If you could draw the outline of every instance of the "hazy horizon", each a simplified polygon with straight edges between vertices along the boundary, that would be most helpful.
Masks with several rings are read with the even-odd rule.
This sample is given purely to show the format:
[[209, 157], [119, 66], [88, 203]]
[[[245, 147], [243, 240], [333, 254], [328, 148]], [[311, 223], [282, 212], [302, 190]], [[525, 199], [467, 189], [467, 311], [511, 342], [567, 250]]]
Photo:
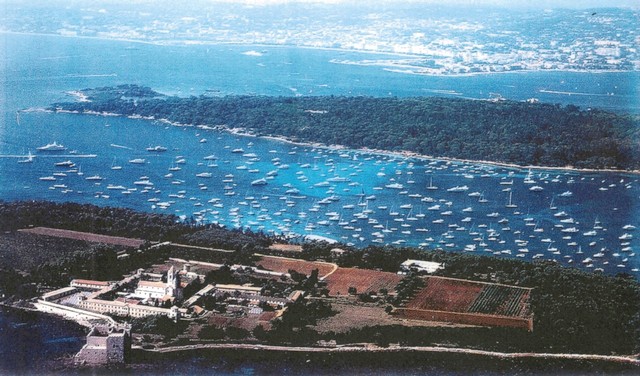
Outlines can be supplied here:
[[[223, 3], [242, 4], [250, 6], [263, 6], [297, 4], [321, 4], [336, 5], [347, 4], [363, 6], [379, 6], [387, 4], [418, 4], [446, 6], [488, 7], [554, 9], [563, 8], [579, 9], [600, 8], [612, 8], [619, 7], [640, 9], [637, 0], [586, 0], [582, 1], [566, 0], [539, 0], [534, 2], [529, 0], [382, 0], [372, 4], [359, 0], [196, 0], [184, 5], [187, 7], [205, 3]], [[32, 5], [61, 3], [67, 6], [82, 5], [93, 6], [119, 4], [126, 4], [130, 5], [154, 3], [160, 5], [164, 3], [174, 3], [167, 0], [132, 0], [128, 1], [122, 0], [89, 1], [83, 0], [26, 1], [21, 0], [0, 0], [0, 4], [5, 6], [12, 5], [27, 6]]]

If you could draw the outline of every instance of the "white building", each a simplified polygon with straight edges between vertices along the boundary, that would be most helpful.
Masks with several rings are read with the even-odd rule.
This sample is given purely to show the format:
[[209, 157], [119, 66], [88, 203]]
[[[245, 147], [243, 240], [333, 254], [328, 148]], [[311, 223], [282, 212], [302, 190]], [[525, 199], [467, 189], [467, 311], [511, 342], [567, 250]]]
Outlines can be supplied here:
[[178, 320], [182, 312], [175, 306], [168, 308], [154, 307], [141, 304], [137, 304], [137, 302], [128, 302], [104, 300], [93, 298], [88, 299], [81, 299], [78, 305], [79, 308], [95, 312], [120, 316], [125, 317], [143, 317], [153, 315], [164, 315], [174, 320]]
[[435, 272], [440, 269], [444, 269], [444, 264], [435, 262], [428, 261], [416, 260], [408, 259], [400, 265], [400, 273], [404, 274], [410, 271], [425, 272], [430, 274]]
[[91, 280], [79, 279], [75, 279], [70, 282], [70, 286], [72, 287], [90, 289], [101, 290], [105, 288], [111, 287], [115, 282], [101, 281]]
[[130, 328], [117, 328], [98, 325], [92, 328], [87, 337], [87, 342], [79, 352], [75, 355], [75, 361], [79, 363], [95, 365], [100, 364], [111, 364], [124, 363], [127, 359], [131, 347], [130, 336]]
[[180, 286], [178, 274], [172, 265], [167, 274], [167, 281], [166, 283], [159, 281], [139, 281], [136, 290], [131, 296], [142, 299], [162, 299], [166, 297], [180, 299], [182, 296], [182, 290]]

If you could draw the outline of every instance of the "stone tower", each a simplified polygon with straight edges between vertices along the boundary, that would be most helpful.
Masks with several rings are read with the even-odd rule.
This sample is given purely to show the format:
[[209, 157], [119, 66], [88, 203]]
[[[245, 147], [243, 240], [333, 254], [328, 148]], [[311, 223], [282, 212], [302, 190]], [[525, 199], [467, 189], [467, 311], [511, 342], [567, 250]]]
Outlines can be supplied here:
[[182, 299], [182, 290], [180, 286], [178, 271], [177, 272], [172, 265], [167, 274], [167, 282], [165, 290], [167, 295], [174, 297], [177, 299]]

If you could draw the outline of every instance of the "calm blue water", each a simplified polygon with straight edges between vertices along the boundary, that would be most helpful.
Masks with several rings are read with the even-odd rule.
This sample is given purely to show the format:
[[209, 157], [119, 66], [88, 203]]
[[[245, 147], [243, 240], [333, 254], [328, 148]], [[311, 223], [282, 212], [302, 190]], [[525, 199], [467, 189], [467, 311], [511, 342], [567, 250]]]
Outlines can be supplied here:
[[[70, 99], [63, 92], [80, 88], [133, 83], [145, 85], [166, 93], [184, 95], [214, 94], [419, 96], [449, 89], [469, 98], [487, 98], [491, 92], [512, 99], [538, 98], [542, 101], [639, 113], [638, 73], [538, 73], [456, 77], [425, 77], [387, 72], [379, 68], [329, 64], [331, 58], [354, 59], [360, 55], [347, 52], [237, 46], [161, 46], [86, 39], [0, 34], [0, 156], [0, 199], [45, 199], [84, 202], [176, 214], [202, 221], [271, 232], [304, 235], [318, 235], [358, 245], [383, 242], [509, 257], [556, 259], [560, 263], [588, 269], [638, 274], [637, 234], [623, 225], [640, 226], [638, 175], [606, 173], [570, 173], [534, 170], [529, 177], [534, 183], [525, 183], [528, 171], [487, 166], [324, 150], [189, 128], [178, 128], [143, 120], [29, 112], [16, 116], [16, 111]], [[13, 335], [23, 321], [12, 316], [6, 322], [19, 326], [0, 336], [0, 350], [5, 366], [32, 362], [35, 354], [24, 346], [33, 334]], [[36, 342], [45, 353], [59, 354], [60, 344], [75, 344], [62, 352], [74, 353], [77, 349], [75, 329], [59, 336], [49, 329]], [[36, 148], [54, 141], [69, 148], [61, 153], [37, 153]], [[266, 177], [269, 171], [279, 172], [264, 186], [251, 186], [252, 181]], [[18, 163], [19, 157], [6, 157], [30, 153], [37, 155], [32, 163]], [[144, 149], [158, 144], [169, 148], [165, 153], [151, 153]], [[72, 161], [75, 167], [57, 167], [56, 162]], [[262, 52], [262, 56], [249, 56], [242, 53], [254, 49]], [[454, 193], [447, 189], [466, 185], [469, 189]], [[142, 165], [128, 162], [138, 157], [146, 161]], [[55, 181], [40, 181], [40, 177], [54, 176]], [[506, 206], [510, 195], [515, 208]], [[196, 177], [208, 171], [212, 177]], [[97, 175], [103, 180], [86, 180]], [[231, 153], [241, 147], [245, 153]]]
[[[33, 163], [17, 163], [22, 158], [0, 157], [0, 197], [7, 200], [42, 199], [84, 202], [171, 213], [200, 221], [293, 235], [317, 235], [357, 245], [393, 243], [511, 257], [553, 259], [563, 264], [610, 272], [637, 272], [636, 240], [632, 226], [640, 227], [638, 176], [608, 173], [592, 174], [534, 170], [526, 182], [527, 171], [477, 165], [328, 151], [190, 128], [179, 128], [144, 120], [30, 112], [15, 113], [20, 109], [46, 106], [55, 101], [71, 99], [63, 92], [80, 88], [129, 83], [148, 85], [163, 92], [185, 95], [204, 93], [286, 95], [431, 95], [434, 90], [453, 90], [467, 97], [484, 98], [490, 92], [516, 99], [534, 97], [578, 105], [637, 111], [637, 73], [523, 73], [461, 77], [426, 77], [388, 72], [375, 67], [363, 67], [330, 63], [331, 58], [356, 58], [356, 53], [305, 49], [238, 46], [159, 46], [100, 40], [3, 34], [3, 89], [0, 156], [37, 154]], [[69, 148], [61, 153], [36, 153], [36, 148], [54, 141]], [[594, 95], [565, 95], [541, 93], [541, 89]], [[159, 154], [145, 151], [156, 144], [170, 149]], [[252, 186], [251, 181], [268, 177], [266, 186]], [[54, 165], [65, 160], [76, 164], [73, 168]], [[455, 193], [447, 190], [459, 185], [469, 189]], [[261, 56], [243, 54], [257, 49]], [[135, 159], [144, 159], [144, 164], [129, 163]], [[439, 190], [426, 189], [432, 182]], [[266, 176], [271, 171], [278, 171], [277, 176]], [[515, 207], [506, 207], [510, 197]], [[230, 152], [241, 147], [245, 153]], [[391, 188], [395, 182], [403, 188]]]
[[[632, 226], [640, 227], [638, 175], [610, 173], [579, 173], [548, 170], [523, 170], [457, 162], [414, 159], [349, 151], [332, 151], [187, 127], [174, 127], [158, 122], [137, 119], [32, 112], [20, 114], [20, 131], [11, 132], [1, 153], [5, 155], [23, 154], [30, 149], [36, 156], [32, 163], [18, 163], [19, 158], [1, 158], [0, 165], [10, 179], [2, 181], [0, 196], [8, 200], [45, 198], [58, 201], [74, 201], [174, 214], [201, 222], [215, 222], [230, 227], [246, 227], [271, 233], [295, 235], [318, 235], [351, 244], [391, 243], [510, 257], [553, 259], [563, 264], [611, 272], [631, 272], [638, 267], [637, 240]], [[36, 147], [55, 141], [69, 147], [66, 152], [36, 152]], [[145, 149], [157, 145], [168, 147], [166, 152], [150, 152]], [[253, 180], [266, 179], [267, 185], [252, 185]], [[71, 161], [75, 166], [55, 166], [64, 161]], [[144, 164], [130, 163], [143, 158]]]
[[[199, 95], [210, 89], [218, 94], [309, 95], [432, 96], [443, 90], [455, 91], [458, 96], [473, 98], [489, 98], [493, 92], [508, 99], [521, 100], [534, 97], [543, 102], [580, 105], [583, 109], [591, 106], [627, 112], [640, 113], [639, 72], [615, 73], [538, 72], [483, 75], [464, 77], [432, 77], [389, 72], [379, 67], [331, 64], [330, 59], [353, 60], [378, 57], [374, 55], [338, 51], [275, 47], [221, 45], [217, 46], [160, 46], [136, 43], [103, 40], [8, 34], [0, 34], [1, 82], [5, 91], [0, 106], [7, 110], [36, 106], [45, 106], [56, 100], [64, 99], [63, 91], [81, 88], [130, 83], [145, 85], [166, 93], [184, 95]], [[255, 50], [263, 56], [248, 56], [243, 53]]]

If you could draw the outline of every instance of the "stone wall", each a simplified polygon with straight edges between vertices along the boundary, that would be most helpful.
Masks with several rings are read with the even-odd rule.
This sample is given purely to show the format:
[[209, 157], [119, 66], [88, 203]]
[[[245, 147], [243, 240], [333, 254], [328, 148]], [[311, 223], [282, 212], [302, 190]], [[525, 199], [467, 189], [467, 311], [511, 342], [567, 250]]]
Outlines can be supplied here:
[[430, 321], [445, 322], [472, 325], [485, 326], [508, 327], [521, 328], [529, 331], [533, 331], [533, 318], [528, 318], [499, 316], [482, 314], [464, 313], [414, 309], [404, 308], [397, 308], [392, 312], [399, 317], [409, 319]]

